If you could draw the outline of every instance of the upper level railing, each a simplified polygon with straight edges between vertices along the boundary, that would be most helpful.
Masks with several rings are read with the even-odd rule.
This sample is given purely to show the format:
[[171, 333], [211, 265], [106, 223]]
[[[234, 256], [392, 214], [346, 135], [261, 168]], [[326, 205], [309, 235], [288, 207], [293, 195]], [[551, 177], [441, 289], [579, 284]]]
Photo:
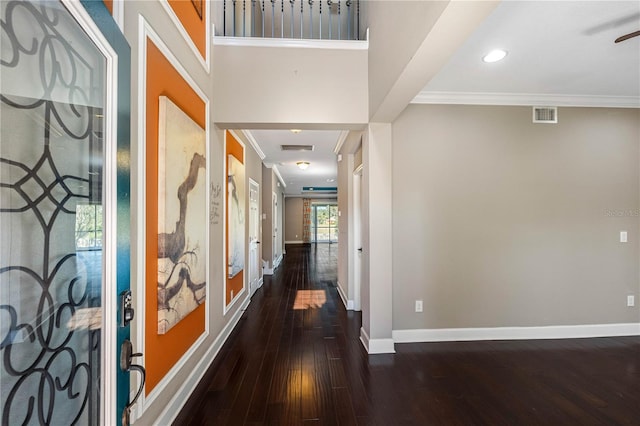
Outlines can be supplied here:
[[358, 40], [365, 39], [360, 27], [360, 0], [222, 0], [222, 21], [215, 24], [216, 36], [304, 39], [337, 40]]

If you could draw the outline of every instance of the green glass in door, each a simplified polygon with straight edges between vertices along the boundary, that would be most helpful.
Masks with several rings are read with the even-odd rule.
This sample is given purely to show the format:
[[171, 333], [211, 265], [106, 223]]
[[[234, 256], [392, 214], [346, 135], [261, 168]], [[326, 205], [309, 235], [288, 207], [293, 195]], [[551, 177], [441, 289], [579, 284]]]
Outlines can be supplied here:
[[[1, 33], [0, 134], [0, 325], [0, 383], [2, 424], [98, 424], [118, 418], [115, 407], [116, 359], [116, 335], [120, 333], [116, 320], [117, 286], [128, 284], [129, 270], [128, 247], [120, 244], [118, 228], [124, 220], [128, 226], [128, 160], [123, 168], [115, 155], [123, 155], [116, 146], [116, 125], [128, 127], [128, 105], [123, 118], [114, 105], [121, 73], [116, 71], [116, 52], [79, 4], [64, 4], [52, 1], [1, 1], [0, 6]], [[126, 180], [126, 196], [120, 196], [120, 190]]]

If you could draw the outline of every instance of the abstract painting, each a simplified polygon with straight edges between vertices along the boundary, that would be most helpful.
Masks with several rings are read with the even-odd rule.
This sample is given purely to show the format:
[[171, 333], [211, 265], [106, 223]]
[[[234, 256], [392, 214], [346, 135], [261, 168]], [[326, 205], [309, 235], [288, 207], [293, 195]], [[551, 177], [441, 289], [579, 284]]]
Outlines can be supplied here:
[[205, 131], [167, 97], [160, 95], [159, 114], [158, 159], [158, 334], [164, 334], [206, 300], [207, 216], [206, 194], [207, 190], [206, 176], [205, 139]]
[[245, 195], [244, 172], [244, 166], [234, 155], [228, 155], [228, 230], [229, 234], [228, 253], [228, 277], [233, 278], [244, 269], [245, 240]]

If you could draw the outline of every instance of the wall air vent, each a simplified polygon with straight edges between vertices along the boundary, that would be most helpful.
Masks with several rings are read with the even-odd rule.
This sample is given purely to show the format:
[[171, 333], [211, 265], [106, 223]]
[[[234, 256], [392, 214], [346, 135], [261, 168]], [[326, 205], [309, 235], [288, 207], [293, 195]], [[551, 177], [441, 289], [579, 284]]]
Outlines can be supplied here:
[[550, 123], [554, 124], [558, 122], [557, 107], [533, 107], [533, 123]]
[[313, 151], [314, 149], [314, 145], [281, 145], [281, 150], [284, 151]]

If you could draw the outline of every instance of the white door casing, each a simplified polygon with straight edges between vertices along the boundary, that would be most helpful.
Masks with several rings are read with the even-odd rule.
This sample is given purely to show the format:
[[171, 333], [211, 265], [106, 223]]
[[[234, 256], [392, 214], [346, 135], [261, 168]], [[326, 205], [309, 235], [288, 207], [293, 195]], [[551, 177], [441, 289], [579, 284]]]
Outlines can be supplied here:
[[355, 311], [361, 311], [361, 288], [362, 266], [362, 168], [360, 167], [354, 172], [353, 181], [354, 231], [353, 255], [354, 257], [354, 269], [353, 273], [354, 285], [353, 284], [354, 293], [353, 298]]
[[259, 188], [259, 184], [249, 178], [249, 248], [248, 252], [249, 278], [249, 283], [250, 295], [253, 295], [259, 286], [260, 273], [259, 260]]

